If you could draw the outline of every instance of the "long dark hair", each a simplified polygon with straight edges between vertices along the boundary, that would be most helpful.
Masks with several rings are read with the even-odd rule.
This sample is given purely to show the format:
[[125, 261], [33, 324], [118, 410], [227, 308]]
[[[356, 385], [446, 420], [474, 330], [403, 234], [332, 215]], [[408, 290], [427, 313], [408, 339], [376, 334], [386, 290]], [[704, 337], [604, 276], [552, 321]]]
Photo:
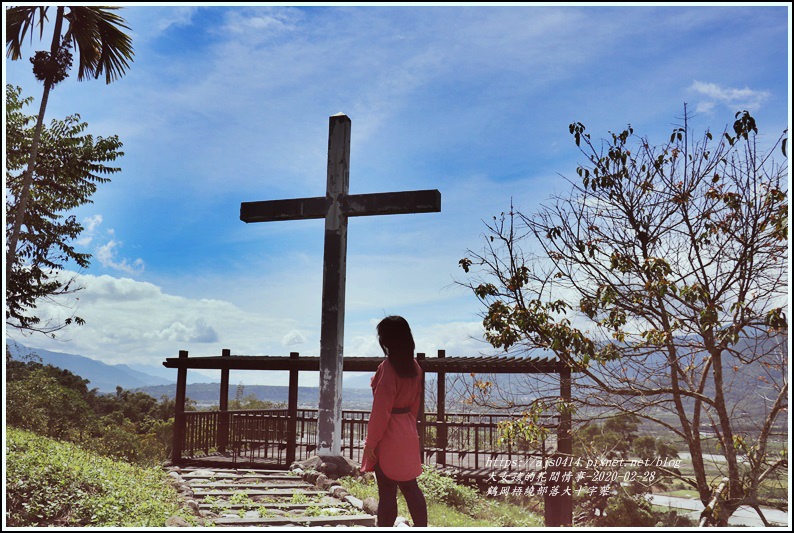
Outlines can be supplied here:
[[415, 343], [408, 323], [402, 316], [387, 316], [377, 326], [377, 331], [380, 344], [384, 352], [400, 377], [415, 377], [417, 374], [414, 362]]

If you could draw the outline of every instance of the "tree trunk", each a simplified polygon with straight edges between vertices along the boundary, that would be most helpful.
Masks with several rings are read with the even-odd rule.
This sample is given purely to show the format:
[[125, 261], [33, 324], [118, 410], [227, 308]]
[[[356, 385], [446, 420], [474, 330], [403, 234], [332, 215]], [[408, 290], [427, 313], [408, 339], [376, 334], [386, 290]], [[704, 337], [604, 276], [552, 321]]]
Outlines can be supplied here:
[[[8, 240], [6, 255], [6, 288], [10, 286], [11, 275], [16, 258], [17, 246], [22, 225], [24, 224], [26, 211], [34, 175], [44, 118], [50, 92], [53, 85], [53, 79], [49, 78], [44, 81], [44, 89], [36, 124], [28, 161], [28, 165], [22, 180], [22, 185], [17, 202], [17, 208], [13, 223], [12, 233]], [[58, 7], [50, 54], [51, 61], [56, 61], [60, 45], [60, 40], [64, 16], [64, 6]]]
[[739, 506], [744, 496], [741, 483], [739, 465], [733, 439], [733, 434], [730, 416], [727, 411], [724, 398], [724, 388], [722, 370], [721, 352], [715, 350], [712, 355], [714, 374], [715, 396], [715, 403], [723, 441], [723, 451], [728, 467], [728, 477], [729, 481], [727, 501], [720, 508], [721, 512], [717, 526], [726, 527], [728, 520]]

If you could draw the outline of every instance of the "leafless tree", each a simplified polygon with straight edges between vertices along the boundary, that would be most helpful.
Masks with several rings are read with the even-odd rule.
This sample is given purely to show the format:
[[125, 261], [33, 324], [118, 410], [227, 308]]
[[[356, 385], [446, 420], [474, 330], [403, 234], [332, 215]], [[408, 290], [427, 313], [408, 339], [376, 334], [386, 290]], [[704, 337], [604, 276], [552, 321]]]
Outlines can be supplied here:
[[[732, 132], [727, 129], [716, 140], [710, 132], [694, 139], [685, 109], [683, 124], [672, 132], [669, 142], [655, 146], [629, 128], [598, 143], [591, 140], [581, 123], [570, 124], [570, 131], [585, 160], [566, 194], [555, 198], [530, 215], [512, 209], [489, 222], [482, 251], [471, 251], [459, 263], [469, 276], [463, 281], [484, 304], [485, 339], [493, 346], [515, 353], [544, 352], [568, 363], [576, 372], [574, 394], [580, 414], [595, 409], [634, 414], [678, 437], [689, 448], [694, 476], [669, 472], [695, 489], [705, 505], [712, 501], [714, 486], [725, 477], [729, 480], [719, 505], [707, 509], [704, 522], [722, 526], [740, 505], [752, 506], [766, 523], [762, 510], [761, 486], [787, 469], [787, 451], [771, 450], [775, 432], [786, 431], [784, 414], [788, 406], [787, 328], [788, 236], [787, 163], [777, 163], [772, 156], [781, 148], [786, 162], [786, 132], [770, 147], [761, 149], [754, 118], [747, 112], [737, 113]], [[720, 475], [712, 480], [706, 467], [713, 452], [703, 444], [713, 437], [723, 458]], [[480, 401], [489, 398], [490, 387], [481, 388]]]

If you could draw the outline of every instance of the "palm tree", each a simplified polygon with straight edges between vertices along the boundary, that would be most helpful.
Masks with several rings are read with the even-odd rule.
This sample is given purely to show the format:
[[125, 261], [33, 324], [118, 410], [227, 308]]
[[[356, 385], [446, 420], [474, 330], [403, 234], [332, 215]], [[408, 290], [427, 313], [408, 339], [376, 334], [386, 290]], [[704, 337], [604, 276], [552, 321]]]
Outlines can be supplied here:
[[[56, 14], [50, 52], [38, 51], [32, 60], [34, 74], [44, 85], [37, 122], [19, 197], [17, 215], [14, 219], [12, 232], [7, 243], [6, 258], [6, 287], [16, 258], [17, 244], [24, 219], [33, 179], [45, 112], [50, 92], [55, 85], [67, 77], [72, 61], [70, 49], [76, 50], [79, 56], [78, 82], [91, 77], [96, 79], [104, 72], [107, 84], [123, 76], [134, 54], [130, 37], [121, 30], [130, 29], [122, 18], [114, 12], [119, 7], [94, 7], [58, 6]], [[12, 7], [6, 9], [6, 36], [7, 56], [14, 60], [22, 59], [22, 43], [29, 30], [33, 39], [33, 27], [39, 26], [39, 37], [43, 38], [49, 7], [34, 6], [30, 7]]]

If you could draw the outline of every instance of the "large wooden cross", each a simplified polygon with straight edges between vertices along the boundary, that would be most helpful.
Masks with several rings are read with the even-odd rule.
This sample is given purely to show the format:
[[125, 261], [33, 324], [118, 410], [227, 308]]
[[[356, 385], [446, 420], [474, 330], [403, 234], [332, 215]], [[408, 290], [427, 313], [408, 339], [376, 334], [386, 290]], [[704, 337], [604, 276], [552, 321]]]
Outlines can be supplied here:
[[245, 202], [241, 204], [240, 219], [246, 223], [321, 218], [325, 218], [325, 229], [321, 329], [320, 368], [320, 391], [318, 415], [318, 455], [341, 455], [342, 382], [347, 235], [347, 218], [353, 216], [440, 212], [441, 197], [439, 190], [429, 190], [349, 195], [349, 173], [351, 120], [342, 113], [329, 117], [329, 133], [326, 196], [283, 200]]

